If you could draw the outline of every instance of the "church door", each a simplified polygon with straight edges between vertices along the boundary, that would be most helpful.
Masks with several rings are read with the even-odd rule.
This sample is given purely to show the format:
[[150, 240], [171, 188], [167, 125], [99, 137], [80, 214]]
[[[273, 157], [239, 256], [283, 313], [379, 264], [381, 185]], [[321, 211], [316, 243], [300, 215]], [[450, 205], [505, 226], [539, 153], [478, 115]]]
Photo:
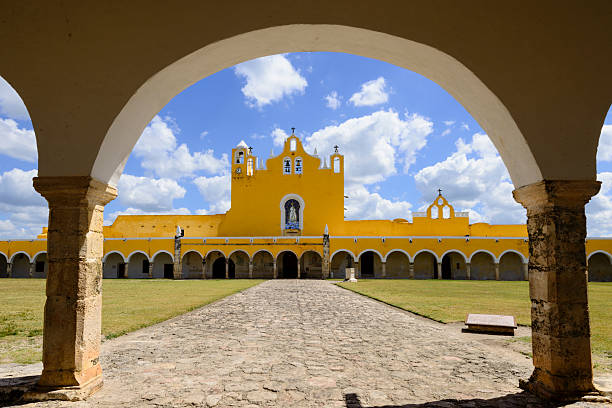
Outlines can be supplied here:
[[213, 264], [213, 279], [225, 279], [225, 258], [223, 257], [219, 257], [221, 258], [216, 259]]
[[448, 254], [443, 257], [442, 264], [442, 279], [452, 279], [451, 267], [451, 256]]
[[374, 277], [374, 254], [371, 252], [367, 252], [361, 255], [361, 273], [362, 277]]
[[284, 252], [282, 258], [282, 278], [297, 278], [297, 263], [298, 261], [296, 255], [291, 252]]

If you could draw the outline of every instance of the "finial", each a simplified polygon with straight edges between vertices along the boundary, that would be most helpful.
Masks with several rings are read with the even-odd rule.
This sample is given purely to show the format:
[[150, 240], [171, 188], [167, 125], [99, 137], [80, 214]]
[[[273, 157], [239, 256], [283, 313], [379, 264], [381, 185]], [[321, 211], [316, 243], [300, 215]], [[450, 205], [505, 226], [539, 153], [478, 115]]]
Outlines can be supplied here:
[[314, 155], [316, 156], [318, 154], [317, 149], [315, 146], [314, 151]]
[[249, 154], [252, 154], [253, 148], [254, 147], [249, 147], [248, 150], [249, 150]]
[[338, 153], [339, 146], [337, 145], [334, 146], [335, 153]]
[[326, 223], [324, 231], [324, 235], [329, 235], [329, 231], [328, 226]]
[[295, 127], [290, 128], [292, 129], [292, 135], [294, 135]]
[[443, 195], [442, 194], [442, 190], [440, 189], [438, 189], [439, 196]]

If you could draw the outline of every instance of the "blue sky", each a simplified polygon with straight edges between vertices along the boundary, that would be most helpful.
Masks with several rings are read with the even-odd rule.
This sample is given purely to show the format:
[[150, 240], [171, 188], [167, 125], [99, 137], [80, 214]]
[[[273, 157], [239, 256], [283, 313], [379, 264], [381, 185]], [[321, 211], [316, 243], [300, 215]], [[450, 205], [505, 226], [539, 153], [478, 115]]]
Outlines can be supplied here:
[[[147, 127], [131, 155], [119, 184], [119, 197], [105, 208], [105, 218], [108, 225], [118, 214], [167, 213], [203, 214], [222, 213], [229, 208], [228, 153], [243, 139], [261, 159], [268, 159], [272, 149], [279, 154], [283, 140], [294, 126], [309, 152], [316, 148], [321, 156], [329, 155], [335, 143], [346, 157], [345, 191], [347, 219], [375, 219], [410, 218], [411, 211], [418, 211], [431, 201], [440, 187], [457, 210], [469, 210], [471, 222], [525, 223], [525, 212], [511, 197], [512, 185], [502, 161], [482, 129], [459, 103], [435, 83], [413, 72], [376, 60], [341, 53], [296, 53], [265, 57], [228, 68], [202, 80], [182, 92], [163, 108]], [[44, 200], [31, 188], [31, 177], [36, 174], [36, 148], [31, 124], [19, 96], [0, 77], [0, 211], [0, 238], [32, 238], [46, 222], [47, 211]], [[612, 235], [612, 155], [612, 117], [609, 113], [604, 126], [598, 156], [598, 178], [604, 182], [602, 192], [587, 208], [590, 236]]]

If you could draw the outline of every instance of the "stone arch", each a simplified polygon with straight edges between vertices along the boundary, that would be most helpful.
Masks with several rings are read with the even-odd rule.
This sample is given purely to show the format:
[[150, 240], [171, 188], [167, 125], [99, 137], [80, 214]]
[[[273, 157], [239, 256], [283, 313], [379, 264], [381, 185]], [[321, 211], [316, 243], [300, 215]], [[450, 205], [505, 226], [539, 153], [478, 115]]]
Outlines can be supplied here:
[[11, 276], [14, 278], [30, 278], [31, 258], [26, 252], [20, 251], [15, 253], [11, 257]]
[[500, 280], [509, 281], [520, 281], [525, 279], [524, 274], [524, 267], [525, 259], [520, 252], [512, 250], [506, 250], [499, 256], [499, 276]]
[[299, 257], [297, 255], [294, 251], [287, 249], [280, 251], [277, 255], [276, 260], [277, 268], [277, 278], [297, 278], [297, 273]]
[[32, 272], [32, 277], [37, 278], [46, 278], [48, 273], [48, 260], [46, 251], [40, 251], [32, 257], [34, 266]]
[[200, 252], [193, 250], [187, 250], [183, 255], [181, 262], [181, 275], [182, 279], [200, 279], [205, 278], [204, 265], [204, 260]]
[[228, 257], [234, 264], [235, 278], [244, 279], [249, 277], [249, 265], [251, 258], [248, 252], [244, 250], [239, 249], [231, 252]]
[[453, 249], [445, 252], [442, 256], [441, 269], [442, 275], [442, 279], [451, 279], [456, 280], [463, 279], [467, 279], [467, 257], [461, 251]]
[[402, 249], [396, 248], [388, 251], [382, 260], [386, 262], [387, 258], [393, 253], [396, 252], [400, 252], [406, 255], [411, 262], [412, 260], [412, 258], [410, 254], [406, 251]]
[[126, 258], [121, 251], [111, 251], [107, 253], [106, 253], [102, 259], [103, 264], [111, 254], [118, 254], [124, 262], [126, 262]]
[[434, 257], [436, 261], [441, 261], [441, 257], [438, 256], [434, 251], [427, 249], [421, 249], [414, 254], [413, 260], [416, 259], [416, 256], [422, 253], [427, 253], [431, 254]]
[[472, 262], [472, 258], [475, 257], [473, 256], [479, 253], [484, 253], [489, 254], [492, 258], [494, 262], [497, 262], [498, 260], [497, 256], [493, 253], [490, 251], [483, 249], [478, 249], [471, 254], [469, 258], [469, 261]]
[[528, 262], [528, 258], [524, 256], [521, 252], [513, 249], [509, 249], [504, 251], [497, 257], [498, 261], [499, 262], [504, 255], [508, 253], [514, 253], [518, 255], [521, 259], [523, 263], [527, 263]]
[[386, 263], [385, 272], [385, 276], [391, 278], [406, 278], [410, 277], [410, 255], [406, 251], [399, 249], [395, 249], [388, 252], [385, 257], [385, 265]]
[[418, 251], [414, 256], [413, 260], [414, 266], [414, 279], [433, 279], [437, 277], [437, 270], [438, 256], [434, 252], [429, 250], [424, 249]]
[[307, 250], [302, 253], [299, 260], [300, 264], [301, 278], [311, 278], [320, 279], [323, 277], [322, 270], [323, 261], [322, 257], [320, 253], [314, 250]]
[[264, 249], [260, 249], [253, 254], [253, 278], [267, 279], [271, 279], [274, 275], [274, 255], [269, 251]]
[[8, 257], [2, 252], [0, 252], [0, 278], [7, 278], [8, 276]]
[[588, 275], [588, 280], [591, 282], [612, 282], [612, 257], [607, 252], [603, 251], [594, 251], [589, 255], [587, 263]]
[[133, 252], [128, 256], [127, 265], [127, 277], [133, 279], [141, 279], [149, 277], [149, 269], [150, 261], [149, 257], [147, 253], [143, 251], [138, 250]]
[[355, 267], [356, 258], [354, 254], [350, 251], [345, 249], [339, 249], [332, 253], [330, 257], [330, 278], [338, 278], [347, 279], [346, 268], [351, 267]]
[[226, 279], [226, 257], [224, 252], [218, 249], [214, 249], [207, 252], [205, 259], [206, 261], [206, 276], [215, 279]]
[[382, 262], [383, 256], [376, 250], [372, 249], [368, 249], [363, 251], [358, 255], [359, 265], [359, 278], [374, 278], [382, 276]]
[[484, 250], [480, 250], [473, 253], [470, 258], [471, 272], [471, 280], [496, 280], [495, 271], [495, 256], [491, 252]]
[[126, 260], [122, 253], [118, 251], [111, 251], [105, 255], [103, 263], [103, 278], [123, 278], [127, 277], [125, 271]]
[[164, 250], [160, 250], [155, 253], [152, 257], [153, 266], [152, 273], [152, 278], [159, 279], [165, 278], [168, 279], [173, 279], [174, 275], [174, 258], [173, 254], [168, 251]]

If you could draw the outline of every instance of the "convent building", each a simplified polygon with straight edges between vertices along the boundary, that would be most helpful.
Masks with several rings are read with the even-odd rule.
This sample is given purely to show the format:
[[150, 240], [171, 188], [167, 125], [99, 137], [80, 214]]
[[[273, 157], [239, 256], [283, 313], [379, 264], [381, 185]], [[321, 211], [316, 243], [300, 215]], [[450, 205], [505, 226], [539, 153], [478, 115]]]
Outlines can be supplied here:
[[[412, 212], [412, 222], [401, 218], [390, 220], [344, 220], [344, 157], [336, 150], [329, 158], [307, 153], [298, 137], [293, 134], [286, 140], [282, 153], [267, 160], [264, 167], [244, 141], [231, 151], [231, 208], [223, 215], [120, 215], [111, 226], [104, 226], [103, 278], [171, 278], [176, 279], [271, 278], [344, 278], [346, 267], [355, 267], [360, 278], [461, 279], [488, 280], [527, 280], [528, 242], [526, 225], [492, 225], [485, 223], [469, 224], [469, 212], [457, 212], [440, 192], [425, 212]], [[46, 249], [46, 227], [42, 234], [31, 240], [0, 241], [0, 277], [27, 278], [44, 278], [47, 272]], [[612, 238], [586, 238], [589, 280], [612, 281]]]

